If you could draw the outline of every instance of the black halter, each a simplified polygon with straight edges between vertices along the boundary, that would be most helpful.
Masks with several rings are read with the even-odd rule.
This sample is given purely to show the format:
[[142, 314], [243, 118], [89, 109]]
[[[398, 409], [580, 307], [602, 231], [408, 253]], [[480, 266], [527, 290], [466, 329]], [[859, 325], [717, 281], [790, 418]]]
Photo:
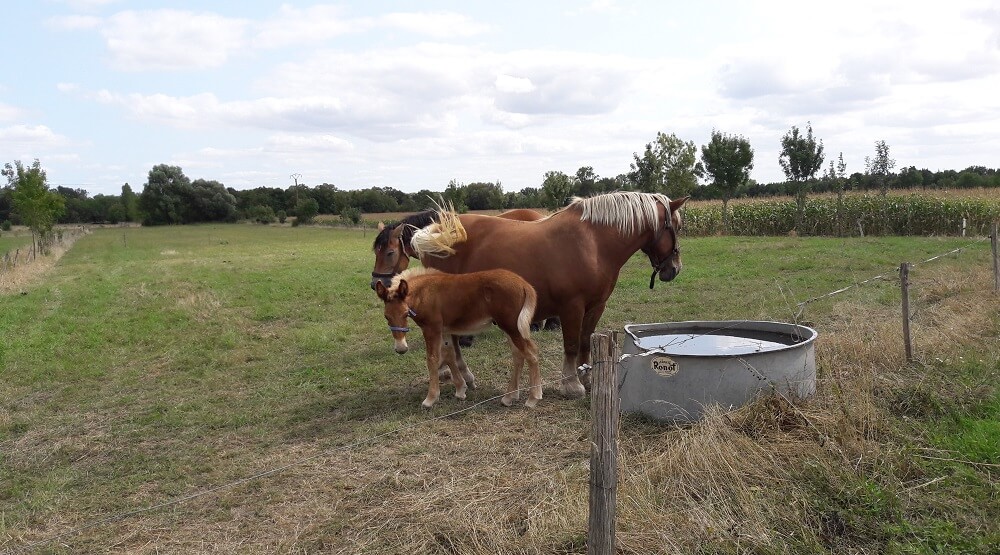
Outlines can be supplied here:
[[654, 262], [651, 255], [650, 260], [653, 270], [650, 280], [649, 288], [653, 290], [656, 275], [662, 271], [666, 265], [670, 263], [671, 258], [680, 254], [680, 250], [677, 244], [677, 235], [672, 221], [672, 217], [669, 206], [666, 206], [666, 211], [664, 227], [655, 234], [652, 242], [655, 243], [659, 240], [662, 232], [668, 231], [672, 234], [673, 248], [671, 254], [661, 260]]
[[[388, 325], [390, 331], [394, 332], [398, 332], [407, 333], [410, 331], [410, 327], [406, 326], [396, 326]], [[407, 312], [407, 317], [415, 317], [416, 315], [415, 311], [408, 307]]]

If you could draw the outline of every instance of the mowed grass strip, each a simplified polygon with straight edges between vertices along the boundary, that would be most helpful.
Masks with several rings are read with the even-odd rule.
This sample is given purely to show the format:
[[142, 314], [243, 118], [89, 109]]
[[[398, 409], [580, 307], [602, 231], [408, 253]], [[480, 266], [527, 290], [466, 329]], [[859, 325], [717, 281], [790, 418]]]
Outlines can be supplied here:
[[[2, 296], [0, 362], [0, 547], [22, 546], [123, 511], [147, 507], [302, 460], [287, 471], [161, 510], [96, 527], [45, 546], [51, 552], [103, 552], [109, 549], [246, 552], [431, 552], [492, 553], [501, 551], [580, 552], [585, 535], [589, 401], [560, 399], [549, 384], [539, 410], [503, 409], [497, 401], [447, 419], [433, 420], [500, 393], [507, 374], [509, 352], [501, 333], [489, 331], [464, 355], [482, 385], [463, 403], [445, 385], [440, 406], [423, 411], [426, 374], [419, 338], [407, 356], [393, 354], [380, 303], [370, 289], [372, 231], [323, 228], [232, 225], [97, 230], [78, 241], [45, 278], [19, 294]], [[996, 304], [989, 304], [988, 243], [913, 270], [915, 348], [928, 367], [919, 373], [902, 367], [897, 282], [892, 279], [900, 261], [916, 262], [971, 242], [954, 238], [870, 238], [862, 239], [714, 237], [682, 240], [685, 268], [677, 280], [648, 289], [649, 263], [639, 254], [625, 266], [600, 327], [619, 328], [625, 323], [722, 319], [793, 320], [802, 301], [883, 273], [890, 277], [806, 306], [801, 318], [819, 329], [820, 393], [802, 408], [765, 404], [681, 430], [628, 418], [624, 427], [620, 535], [625, 552], [688, 550], [740, 553], [748, 544], [764, 551], [862, 549], [942, 541], [997, 514], [995, 498], [959, 521], [938, 511], [941, 533], [928, 538], [911, 532], [922, 510], [989, 483], [974, 466], [961, 490], [949, 490], [947, 479], [912, 491], [931, 495], [915, 498], [906, 490], [934, 479], [934, 467], [911, 468], [898, 461], [910, 438], [937, 425], [937, 414], [972, 414], [986, 390], [965, 391], [981, 369], [956, 367], [959, 350], [995, 372], [997, 346], [982, 339], [997, 331]], [[544, 379], [558, 377], [562, 347], [559, 332], [538, 332]], [[915, 416], [918, 432], [897, 432], [896, 418]], [[952, 371], [953, 389], [938, 387]]]

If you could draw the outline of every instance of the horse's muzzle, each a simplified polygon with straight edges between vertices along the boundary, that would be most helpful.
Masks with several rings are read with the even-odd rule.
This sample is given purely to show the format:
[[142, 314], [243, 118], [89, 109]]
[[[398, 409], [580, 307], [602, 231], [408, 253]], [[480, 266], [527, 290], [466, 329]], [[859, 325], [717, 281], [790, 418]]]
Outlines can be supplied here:
[[394, 276], [394, 274], [377, 274], [373, 272], [372, 277], [370, 284], [371, 289], [375, 290], [377, 282], [381, 281], [383, 285], [387, 288], [391, 287], [392, 279]]
[[659, 273], [659, 279], [664, 282], [668, 282], [674, 279], [680, 272], [680, 268], [669, 265], [661, 270]]

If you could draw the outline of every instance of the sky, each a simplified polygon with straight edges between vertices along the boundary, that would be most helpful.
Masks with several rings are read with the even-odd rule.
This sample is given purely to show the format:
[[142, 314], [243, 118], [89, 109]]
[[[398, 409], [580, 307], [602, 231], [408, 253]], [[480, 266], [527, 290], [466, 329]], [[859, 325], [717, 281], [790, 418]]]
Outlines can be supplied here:
[[661, 132], [704, 146], [714, 130], [747, 138], [755, 152], [752, 178], [762, 183], [785, 180], [778, 162], [781, 137], [793, 127], [811, 126], [830, 160], [842, 152], [848, 173], [864, 171], [865, 156], [874, 157], [876, 140], [885, 140], [898, 169], [910, 165], [935, 171], [981, 165], [1000, 168], [1000, 5], [991, 0], [802, 2], [769, 0], [674, 2], [659, 0], [352, 1], [332, 3], [156, 0], [15, 0], [4, 5], [5, 24], [0, 36], [0, 163], [39, 160], [50, 185], [83, 189], [92, 194], [118, 195], [125, 182], [140, 193], [153, 165], [177, 165], [191, 179], [215, 180], [235, 189], [330, 183], [344, 190], [389, 187], [408, 192], [444, 190], [448, 183], [500, 182], [505, 192], [540, 186], [547, 171], [575, 172], [588, 165], [602, 178], [627, 173], [634, 156]]

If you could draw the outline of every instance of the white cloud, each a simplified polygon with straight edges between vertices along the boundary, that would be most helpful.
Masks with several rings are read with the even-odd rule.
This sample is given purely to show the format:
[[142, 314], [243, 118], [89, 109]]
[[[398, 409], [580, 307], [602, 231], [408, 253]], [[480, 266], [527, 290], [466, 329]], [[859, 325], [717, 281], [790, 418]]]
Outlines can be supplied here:
[[228, 18], [208, 13], [196, 13], [165, 9], [149, 11], [124, 11], [111, 16], [101, 28], [101, 33], [104, 38], [114, 66], [122, 70], [139, 71], [193, 69], [206, 69], [223, 65], [231, 55], [246, 44], [246, 31], [249, 24], [246, 20]]
[[423, 12], [421, 13], [393, 13], [382, 16], [379, 21], [384, 27], [401, 29], [413, 33], [439, 39], [449, 39], [459, 37], [469, 37], [479, 35], [490, 31], [491, 27], [462, 14], [443, 12], [430, 13]]
[[14, 151], [13, 150], [54, 148], [67, 145], [69, 141], [64, 137], [53, 132], [49, 127], [42, 125], [15, 125], [0, 129], [0, 150]]
[[344, 34], [360, 32], [371, 27], [371, 22], [366, 20], [350, 20], [342, 15], [343, 9], [337, 6], [325, 5], [317, 5], [302, 9], [284, 4], [276, 17], [257, 24], [253, 45], [262, 48], [275, 48], [289, 45], [327, 41]]

